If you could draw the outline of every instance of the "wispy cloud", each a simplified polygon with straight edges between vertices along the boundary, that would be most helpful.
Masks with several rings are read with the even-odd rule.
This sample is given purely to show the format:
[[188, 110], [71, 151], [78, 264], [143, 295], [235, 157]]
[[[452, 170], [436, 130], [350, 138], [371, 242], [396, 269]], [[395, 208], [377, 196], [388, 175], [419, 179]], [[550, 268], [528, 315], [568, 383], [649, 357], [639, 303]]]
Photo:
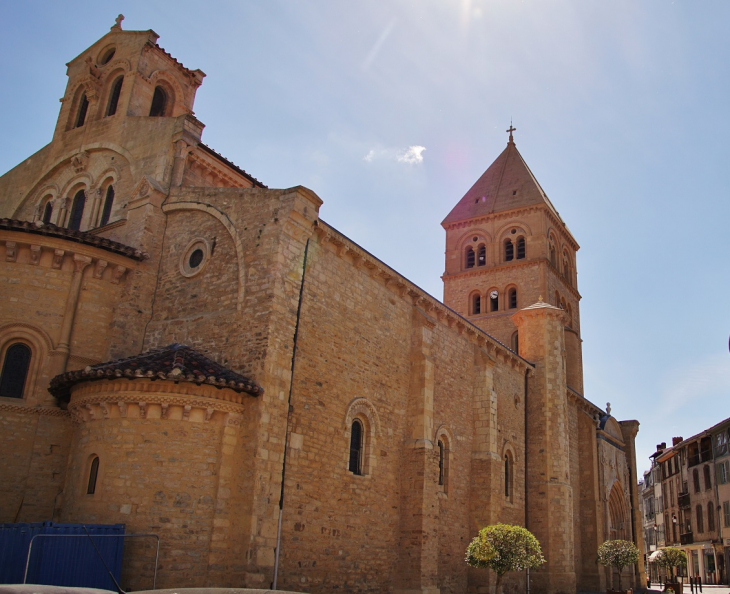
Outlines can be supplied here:
[[413, 164], [421, 163], [423, 160], [423, 153], [426, 149], [425, 147], [418, 145], [414, 145], [409, 147], [402, 153], [397, 156], [397, 160], [404, 163]]
[[711, 356], [704, 360], [692, 363], [684, 367], [674, 370], [668, 378], [660, 395], [662, 413], [669, 414], [686, 407], [692, 407], [699, 406], [703, 400], [723, 398], [730, 392], [730, 366], [727, 353], [722, 352]]
[[372, 149], [363, 157], [363, 161], [370, 162], [381, 159], [388, 160], [394, 160], [401, 163], [412, 164], [418, 164], [424, 161], [423, 153], [427, 148], [419, 145], [413, 145], [403, 149], [392, 148], [378, 149]]
[[393, 18], [383, 31], [367, 55], [362, 65], [362, 70], [368, 70], [374, 61], [381, 49], [384, 43], [389, 36], [396, 25], [397, 19]]

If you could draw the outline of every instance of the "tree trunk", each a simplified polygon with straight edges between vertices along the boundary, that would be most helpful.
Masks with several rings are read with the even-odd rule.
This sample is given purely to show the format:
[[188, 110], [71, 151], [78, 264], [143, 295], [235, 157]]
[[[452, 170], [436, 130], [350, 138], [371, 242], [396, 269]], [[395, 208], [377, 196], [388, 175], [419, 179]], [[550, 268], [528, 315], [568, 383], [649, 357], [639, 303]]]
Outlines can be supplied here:
[[618, 591], [622, 591], [621, 582], [621, 575], [622, 567], [617, 567], [618, 571]]

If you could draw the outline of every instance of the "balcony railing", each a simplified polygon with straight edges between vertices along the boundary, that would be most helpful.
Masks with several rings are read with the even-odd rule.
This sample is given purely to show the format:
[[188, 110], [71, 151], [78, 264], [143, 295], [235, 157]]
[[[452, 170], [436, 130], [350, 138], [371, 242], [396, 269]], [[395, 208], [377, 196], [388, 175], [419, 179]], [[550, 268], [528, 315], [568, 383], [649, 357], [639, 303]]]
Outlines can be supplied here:
[[712, 458], [712, 449], [707, 449], [699, 452], [688, 457], [688, 466], [691, 467], [701, 463], [710, 461]]
[[687, 491], [686, 493], [678, 493], [678, 504], [680, 509], [687, 509], [691, 507], [690, 495]]
[[686, 533], [680, 534], [680, 544], [684, 545], [693, 544], [693, 534], [692, 532], [688, 532]]

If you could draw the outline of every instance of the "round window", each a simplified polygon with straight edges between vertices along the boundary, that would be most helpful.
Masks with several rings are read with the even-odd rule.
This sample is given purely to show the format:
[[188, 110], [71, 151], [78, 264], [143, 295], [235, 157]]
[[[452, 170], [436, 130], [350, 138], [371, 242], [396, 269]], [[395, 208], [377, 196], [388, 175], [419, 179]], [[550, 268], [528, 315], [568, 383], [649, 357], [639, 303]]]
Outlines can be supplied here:
[[198, 248], [193, 251], [190, 256], [188, 262], [189, 267], [192, 269], [199, 267], [203, 260], [204, 254], [202, 250]]
[[105, 65], [110, 62], [113, 58], [115, 54], [115, 48], [111, 47], [103, 51], [99, 60], [99, 65]]
[[210, 253], [210, 246], [207, 240], [202, 238], [196, 238], [190, 242], [184, 251], [180, 260], [180, 271], [183, 276], [191, 277], [200, 273], [205, 267], [209, 259]]

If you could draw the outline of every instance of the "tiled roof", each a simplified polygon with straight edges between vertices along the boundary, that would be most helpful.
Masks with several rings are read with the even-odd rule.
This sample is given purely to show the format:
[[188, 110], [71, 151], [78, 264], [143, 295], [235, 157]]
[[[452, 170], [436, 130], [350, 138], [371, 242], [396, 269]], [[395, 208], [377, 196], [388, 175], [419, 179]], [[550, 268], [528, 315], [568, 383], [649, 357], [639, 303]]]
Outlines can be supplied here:
[[0, 230], [16, 231], [59, 238], [96, 247], [140, 261], [149, 258], [147, 254], [139, 250], [112, 240], [85, 232], [71, 230], [49, 223], [21, 221], [13, 219], [1, 218], [0, 223]]
[[81, 370], [71, 371], [55, 376], [50, 383], [49, 392], [59, 400], [66, 401], [70, 400], [70, 391], [73, 386], [80, 383], [108, 379], [134, 379], [163, 380], [210, 385], [256, 396], [263, 393], [263, 389], [253, 381], [220, 365], [186, 345], [172, 344], [165, 347], [151, 350], [135, 356], [90, 366]]
[[229, 160], [224, 157], [219, 153], [204, 143], [199, 143], [200, 148], [224, 163], [253, 183], [254, 187], [264, 188], [268, 188], [268, 187]]
[[442, 225], [488, 215], [494, 213], [540, 204], [545, 204], [561, 222], [561, 218], [517, 149], [514, 142], [510, 141], [505, 149], [445, 218]]

